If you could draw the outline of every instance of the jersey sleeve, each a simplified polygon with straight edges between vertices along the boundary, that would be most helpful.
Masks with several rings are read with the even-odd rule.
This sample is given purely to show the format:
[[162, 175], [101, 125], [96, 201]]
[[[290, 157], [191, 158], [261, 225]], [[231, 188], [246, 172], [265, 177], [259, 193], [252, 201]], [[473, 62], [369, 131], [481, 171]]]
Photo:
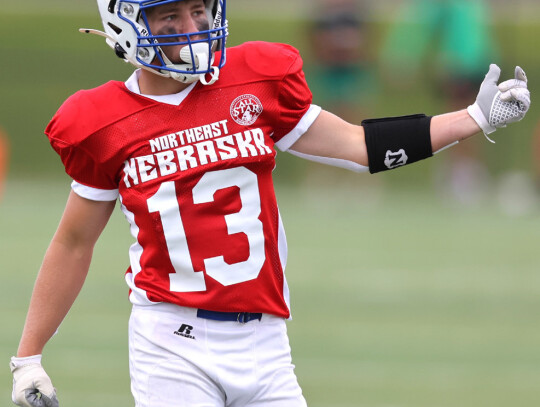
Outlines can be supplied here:
[[117, 185], [114, 174], [106, 170], [99, 147], [92, 139], [91, 121], [85, 114], [86, 109], [81, 105], [79, 95], [75, 94], [62, 105], [46, 128], [45, 132], [52, 147], [60, 157], [66, 172], [75, 182], [79, 187], [73, 191], [86, 198], [96, 200], [115, 200], [117, 196]]
[[288, 151], [291, 146], [306, 132], [313, 123], [318, 116], [322, 110], [319, 106], [315, 105], [311, 105], [307, 111], [302, 117], [296, 126], [288, 133], [279, 140], [275, 145], [282, 151]]
[[303, 62], [301, 57], [297, 50], [292, 47], [288, 46], [288, 51], [291, 62], [286, 74], [280, 82], [278, 94], [278, 105], [279, 113], [273, 137], [276, 144], [279, 149], [284, 150], [288, 149], [307, 129], [318, 115], [320, 108], [312, 106], [312, 94], [307, 84], [303, 70]]

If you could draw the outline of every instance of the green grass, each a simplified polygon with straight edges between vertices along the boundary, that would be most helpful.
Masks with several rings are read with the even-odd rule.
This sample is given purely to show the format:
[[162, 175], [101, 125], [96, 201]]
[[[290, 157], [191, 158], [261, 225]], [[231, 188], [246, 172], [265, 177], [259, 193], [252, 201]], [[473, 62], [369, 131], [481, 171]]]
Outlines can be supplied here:
[[[539, 211], [520, 217], [504, 216], [495, 204], [466, 209], [444, 205], [431, 191], [395, 191], [391, 188], [374, 189], [366, 186], [373, 178], [359, 177], [348, 189], [278, 188], [280, 207], [288, 233], [290, 253], [287, 274], [292, 294], [293, 318], [289, 330], [297, 373], [310, 407], [368, 406], [372, 407], [529, 406], [540, 404], [540, 327], [538, 323], [540, 304], [540, 275], [538, 271]], [[100, 406], [131, 407], [127, 360], [127, 321], [130, 307], [123, 278], [130, 239], [124, 216], [117, 210], [98, 244], [88, 280], [72, 310], [46, 349], [44, 363], [53, 379], [63, 406], [91, 407]], [[45, 183], [39, 180], [10, 179], [0, 209], [0, 277], [3, 284], [0, 299], [0, 358], [6, 365], [0, 372], [0, 405], [9, 405], [10, 377], [6, 362], [16, 349], [36, 271], [62, 211], [70, 182], [65, 179]]]

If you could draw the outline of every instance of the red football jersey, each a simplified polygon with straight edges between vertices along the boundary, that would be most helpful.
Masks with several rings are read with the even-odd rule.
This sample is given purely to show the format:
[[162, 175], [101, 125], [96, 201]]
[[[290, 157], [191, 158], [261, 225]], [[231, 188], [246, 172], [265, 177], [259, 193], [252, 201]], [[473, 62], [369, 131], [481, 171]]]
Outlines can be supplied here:
[[51, 144], [61, 157], [67, 173], [74, 179], [75, 191], [86, 198], [113, 201], [118, 195], [135, 241], [130, 250], [130, 267], [125, 275], [130, 289], [130, 300], [136, 304], [168, 302], [184, 306], [220, 311], [261, 312], [289, 318], [288, 290], [284, 274], [286, 258], [286, 242], [273, 187], [272, 172], [275, 166], [275, 143], [283, 151], [297, 140], [315, 119], [318, 110], [311, 106], [311, 95], [304, 78], [301, 58], [295, 49], [287, 45], [254, 42], [227, 49], [227, 63], [215, 84], [207, 86], [197, 83], [179, 104], [163, 103], [130, 91], [123, 82], [111, 81], [95, 89], [77, 92], [64, 103], [45, 130]]

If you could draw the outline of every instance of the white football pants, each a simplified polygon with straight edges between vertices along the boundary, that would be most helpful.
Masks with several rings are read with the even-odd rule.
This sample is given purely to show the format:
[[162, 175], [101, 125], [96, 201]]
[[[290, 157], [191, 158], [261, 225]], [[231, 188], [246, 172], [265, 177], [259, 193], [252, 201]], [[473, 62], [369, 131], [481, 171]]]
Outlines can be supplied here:
[[305, 407], [306, 403], [294, 373], [285, 321], [281, 318], [263, 314], [262, 319], [243, 323], [203, 319], [196, 316], [196, 309], [161, 303], [149, 306], [133, 306], [129, 324], [129, 350], [131, 385], [136, 407], [298, 407]]

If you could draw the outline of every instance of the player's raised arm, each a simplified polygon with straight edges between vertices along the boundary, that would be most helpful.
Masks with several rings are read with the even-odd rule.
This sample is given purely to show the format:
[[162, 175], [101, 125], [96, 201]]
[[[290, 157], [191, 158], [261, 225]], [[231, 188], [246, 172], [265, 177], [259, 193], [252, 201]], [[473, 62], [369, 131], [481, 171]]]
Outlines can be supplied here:
[[308, 130], [289, 150], [293, 154], [316, 161], [357, 171], [368, 170], [373, 173], [395, 168], [427, 158], [444, 148], [483, 131], [486, 136], [497, 129], [523, 119], [530, 106], [530, 94], [527, 88], [527, 79], [524, 70], [516, 66], [514, 78], [498, 84], [501, 68], [492, 64], [481, 86], [475, 102], [466, 109], [431, 117], [421, 114], [406, 116], [364, 120], [361, 126], [353, 125], [328, 112], [322, 111], [318, 118]]
[[12, 399], [18, 406], [37, 407], [35, 406], [52, 407], [58, 406], [58, 401], [53, 387], [49, 378], [41, 366], [41, 353], [46, 343], [53, 335], [71, 307], [85, 280], [91, 260], [94, 245], [106, 224], [114, 207], [114, 201], [97, 202], [84, 199], [71, 191], [62, 219], [47, 251], [34, 288], [26, 321], [16, 357], [12, 358], [10, 365], [14, 376]]

